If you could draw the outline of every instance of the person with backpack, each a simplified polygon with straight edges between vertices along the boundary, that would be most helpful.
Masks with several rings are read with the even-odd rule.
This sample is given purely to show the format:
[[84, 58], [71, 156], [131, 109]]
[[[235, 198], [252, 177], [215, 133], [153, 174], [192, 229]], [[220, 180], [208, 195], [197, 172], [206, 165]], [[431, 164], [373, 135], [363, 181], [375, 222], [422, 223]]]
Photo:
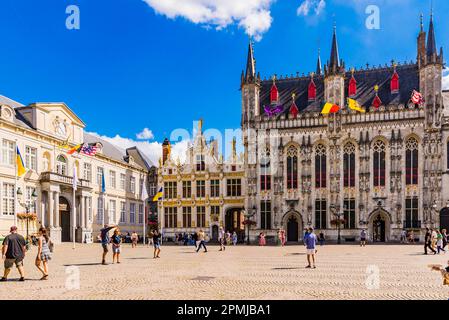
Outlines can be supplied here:
[[38, 250], [35, 262], [35, 264], [38, 269], [43, 275], [40, 280], [48, 280], [49, 273], [48, 268], [48, 263], [51, 258], [52, 249], [53, 245], [51, 241], [45, 228], [41, 227], [39, 230], [39, 236], [37, 237], [38, 243]]

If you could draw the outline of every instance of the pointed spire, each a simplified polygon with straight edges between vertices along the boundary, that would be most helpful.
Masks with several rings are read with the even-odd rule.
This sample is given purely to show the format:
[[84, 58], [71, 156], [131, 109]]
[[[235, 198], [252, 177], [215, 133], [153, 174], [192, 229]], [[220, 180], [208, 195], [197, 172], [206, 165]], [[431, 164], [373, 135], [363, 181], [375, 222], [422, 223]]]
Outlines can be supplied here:
[[296, 119], [299, 112], [299, 110], [295, 102], [296, 96], [296, 94], [294, 93], [292, 93], [292, 103], [289, 111], [291, 116], [295, 119]]
[[428, 36], [427, 43], [427, 53], [428, 61], [430, 62], [434, 62], [434, 60], [432, 60], [433, 56], [437, 54], [436, 44], [434, 27], [433, 18], [433, 8], [432, 11], [430, 20]]
[[423, 15], [423, 13], [421, 13], [420, 16], [420, 32], [423, 33], [424, 31]]
[[322, 75], [322, 66], [320, 54], [320, 49], [318, 49], [318, 57], [317, 64], [316, 73], [318, 76]]
[[246, 68], [245, 77], [245, 81], [248, 83], [253, 82], [256, 76], [256, 70], [255, 65], [254, 52], [252, 44], [251, 39], [250, 39], [248, 47], [248, 51]]
[[330, 69], [334, 69], [335, 67], [335, 70], [340, 67], [340, 61], [338, 47], [336, 31], [336, 25], [334, 25], [333, 37], [332, 42], [331, 54], [330, 59], [330, 63], [329, 65]]

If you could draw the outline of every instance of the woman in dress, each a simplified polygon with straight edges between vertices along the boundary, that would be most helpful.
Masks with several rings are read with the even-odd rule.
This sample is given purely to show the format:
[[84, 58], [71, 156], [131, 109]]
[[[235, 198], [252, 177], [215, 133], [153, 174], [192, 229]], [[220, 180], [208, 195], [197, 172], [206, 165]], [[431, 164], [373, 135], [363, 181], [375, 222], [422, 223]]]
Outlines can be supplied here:
[[237, 233], [234, 231], [232, 235], [232, 241], [234, 246], [236, 246], [238, 239]]
[[262, 231], [259, 235], [259, 246], [265, 246], [266, 242], [265, 237], [265, 235]]
[[280, 235], [281, 245], [284, 246], [285, 246], [286, 240], [286, 236], [285, 231], [282, 227], [280, 231]]
[[119, 265], [120, 263], [120, 252], [121, 242], [122, 242], [119, 229], [116, 228], [112, 237], [111, 238], [113, 254], [113, 262], [114, 264], [116, 260]]
[[132, 249], [133, 248], [137, 247], [138, 238], [138, 234], [134, 231], [131, 236], [132, 245]]
[[49, 273], [48, 272], [48, 261], [51, 260], [51, 253], [50, 249], [51, 241], [45, 228], [41, 227], [39, 230], [38, 245], [38, 250], [35, 262], [36, 266], [43, 275], [42, 280], [48, 280]]

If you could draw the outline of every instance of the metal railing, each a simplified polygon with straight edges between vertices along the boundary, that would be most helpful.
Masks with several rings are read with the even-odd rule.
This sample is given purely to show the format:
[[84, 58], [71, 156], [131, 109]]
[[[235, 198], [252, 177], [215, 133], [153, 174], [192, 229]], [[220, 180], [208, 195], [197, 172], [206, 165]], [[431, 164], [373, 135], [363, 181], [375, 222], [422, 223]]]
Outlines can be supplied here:
[[[55, 182], [68, 185], [73, 185], [73, 177], [64, 175], [58, 173], [52, 172], [42, 172], [40, 176], [40, 181], [43, 182]], [[83, 179], [78, 179], [77, 186], [80, 187], [89, 188], [91, 187], [91, 183], [87, 180]]]

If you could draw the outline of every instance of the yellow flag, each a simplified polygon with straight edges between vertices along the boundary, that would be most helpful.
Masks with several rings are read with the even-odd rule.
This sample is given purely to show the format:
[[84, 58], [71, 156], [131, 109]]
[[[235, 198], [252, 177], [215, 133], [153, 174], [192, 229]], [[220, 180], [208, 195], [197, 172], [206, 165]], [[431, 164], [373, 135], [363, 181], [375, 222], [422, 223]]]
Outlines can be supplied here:
[[25, 168], [23, 160], [18, 147], [16, 147], [16, 157], [17, 173], [18, 177], [20, 177], [24, 174], [26, 173], [26, 168]]
[[361, 113], [365, 113], [366, 112], [364, 108], [360, 106], [356, 100], [348, 98], [348, 103], [349, 109], [361, 112]]
[[163, 197], [163, 189], [162, 186], [157, 194], [156, 192], [156, 194], [153, 198], [153, 202], [161, 201]]

